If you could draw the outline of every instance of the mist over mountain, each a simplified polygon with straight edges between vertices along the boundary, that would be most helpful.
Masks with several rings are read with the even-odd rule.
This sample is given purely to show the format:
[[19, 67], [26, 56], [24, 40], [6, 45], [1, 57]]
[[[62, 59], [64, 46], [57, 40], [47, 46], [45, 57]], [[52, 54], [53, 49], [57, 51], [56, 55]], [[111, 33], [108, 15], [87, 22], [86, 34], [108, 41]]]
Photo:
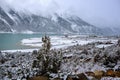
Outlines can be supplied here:
[[68, 15], [64, 16], [56, 14], [45, 17], [38, 15], [32, 14], [20, 13], [16, 11], [12, 10], [12, 9], [7, 12], [5, 12], [1, 7], [0, 9], [0, 17], [1, 15], [0, 22], [0, 31], [11, 32], [21, 32], [30, 31], [44, 33], [72, 33], [89, 34], [99, 34], [99, 29], [96, 27], [84, 21], [78, 17], [73, 15]]
[[[7, 32], [21, 32], [30, 31], [44, 33], [70, 33], [89, 34], [97, 34], [112, 35], [116, 35], [120, 34], [119, 22], [120, 20], [118, 14], [119, 12], [117, 8], [120, 7], [117, 5], [118, 0], [112, 1], [114, 0], [109, 0], [109, 4], [107, 7], [104, 5], [108, 4], [106, 0], [103, 5], [104, 6], [98, 5], [97, 6], [98, 3], [102, 4], [103, 2], [103, 0], [97, 2], [93, 0], [89, 1], [79, 1], [77, 0], [73, 2], [74, 1], [69, 1], [69, 4], [67, 4], [68, 0], [64, 1], [50, 0], [25, 0], [27, 1], [20, 0], [14, 1], [16, 0], [5, 0], [0, 2], [0, 31]], [[113, 13], [111, 13], [111, 10], [113, 10]], [[113, 4], [117, 4], [113, 6]], [[23, 3], [24, 1], [24, 5]], [[110, 10], [109, 8], [110, 6]]]

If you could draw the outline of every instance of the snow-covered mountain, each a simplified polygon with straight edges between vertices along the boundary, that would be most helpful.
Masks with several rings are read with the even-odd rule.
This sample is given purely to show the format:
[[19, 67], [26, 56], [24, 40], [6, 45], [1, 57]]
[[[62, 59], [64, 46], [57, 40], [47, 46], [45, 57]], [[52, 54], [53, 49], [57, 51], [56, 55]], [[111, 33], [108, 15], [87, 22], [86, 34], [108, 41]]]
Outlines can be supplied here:
[[100, 34], [100, 29], [84, 21], [80, 18], [76, 16], [72, 15], [67, 16], [65, 15], [59, 15], [55, 13], [56, 14], [45, 17], [38, 15], [25, 13], [23, 12], [21, 13], [11, 9], [12, 10], [6, 11], [2, 8], [0, 6], [0, 31], [5, 32], [23, 32], [28, 31], [44, 33], [72, 33], [89, 34]]
[[109, 36], [115, 36], [113, 35], [117, 36], [118, 35], [119, 37], [120, 33], [120, 27], [105, 27], [100, 29], [103, 31], [101, 31], [104, 35]]

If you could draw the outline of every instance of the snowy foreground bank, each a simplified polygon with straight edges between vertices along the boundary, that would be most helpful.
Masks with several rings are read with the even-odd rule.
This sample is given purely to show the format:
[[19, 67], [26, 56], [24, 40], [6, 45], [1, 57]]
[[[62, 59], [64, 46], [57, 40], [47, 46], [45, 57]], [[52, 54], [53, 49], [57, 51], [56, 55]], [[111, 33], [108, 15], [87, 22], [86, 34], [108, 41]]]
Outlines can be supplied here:
[[[117, 39], [112, 38], [98, 37], [93, 37], [75, 36], [71, 36], [69, 37], [51, 37], [52, 47], [51, 52], [50, 50], [50, 55], [54, 57], [54, 53], [60, 51], [63, 56], [61, 58], [62, 60], [59, 72], [57, 73], [50, 73], [49, 75], [51, 80], [57, 80], [54, 78], [61, 78], [65, 80], [73, 80], [70, 78], [80, 78], [77, 80], [120, 80], [120, 45], [118, 45]], [[33, 61], [36, 60], [37, 52], [37, 51], [27, 50], [23, 50], [23, 51], [12, 52], [8, 51], [4, 51], [0, 52], [0, 79], [3, 80], [23, 80], [30, 79], [30, 77], [35, 77], [37, 74], [37, 68], [33, 68]], [[21, 41], [23, 45], [38, 47], [40, 47], [42, 44], [41, 39], [37, 38], [32, 38], [30, 39], [25, 39]], [[33, 78], [30, 80], [38, 80]], [[46, 79], [38, 79], [41, 80], [48, 80]], [[84, 76], [84, 79], [80, 79], [83, 78]], [[56, 48], [58, 49], [53, 49]], [[59, 80], [61, 79], [56, 79]]]

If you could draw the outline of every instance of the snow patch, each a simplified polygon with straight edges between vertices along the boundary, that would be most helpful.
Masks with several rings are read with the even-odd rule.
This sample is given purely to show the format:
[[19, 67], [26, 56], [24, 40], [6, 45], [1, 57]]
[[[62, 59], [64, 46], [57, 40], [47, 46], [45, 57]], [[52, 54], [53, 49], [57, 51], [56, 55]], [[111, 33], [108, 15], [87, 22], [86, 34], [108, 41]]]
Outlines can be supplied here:
[[52, 15], [51, 21], [52, 19], [53, 21], [58, 22], [57, 16], [56, 15]]
[[71, 27], [73, 30], [78, 31], [79, 31], [78, 26], [76, 24], [72, 24]]
[[22, 31], [21, 33], [26, 34], [33, 34], [35, 32], [28, 30], [24, 30], [26, 31]]
[[95, 46], [99, 48], [108, 47], [112, 45], [113, 44], [106, 44], [108, 45], [104, 44], [99, 45]]
[[37, 49], [20, 49], [16, 50], [6, 50], [0, 51], [4, 53], [5, 52], [12, 52], [10, 53], [19, 52], [33, 52], [33, 50], [39, 50]]

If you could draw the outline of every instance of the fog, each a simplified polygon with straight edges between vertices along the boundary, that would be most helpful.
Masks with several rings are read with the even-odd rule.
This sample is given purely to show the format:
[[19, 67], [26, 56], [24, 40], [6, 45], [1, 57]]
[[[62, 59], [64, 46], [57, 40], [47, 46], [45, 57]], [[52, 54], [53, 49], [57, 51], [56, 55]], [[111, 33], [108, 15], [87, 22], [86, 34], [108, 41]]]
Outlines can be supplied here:
[[7, 8], [12, 8], [18, 11], [26, 12], [27, 13], [26, 11], [31, 12], [29, 13], [44, 15], [44, 16], [51, 15], [55, 13], [63, 14], [67, 13], [65, 14], [70, 14], [78, 16], [84, 20], [96, 26], [103, 27], [120, 27], [120, 0], [0, 0], [0, 5], [6, 9], [7, 10], [9, 9]]

